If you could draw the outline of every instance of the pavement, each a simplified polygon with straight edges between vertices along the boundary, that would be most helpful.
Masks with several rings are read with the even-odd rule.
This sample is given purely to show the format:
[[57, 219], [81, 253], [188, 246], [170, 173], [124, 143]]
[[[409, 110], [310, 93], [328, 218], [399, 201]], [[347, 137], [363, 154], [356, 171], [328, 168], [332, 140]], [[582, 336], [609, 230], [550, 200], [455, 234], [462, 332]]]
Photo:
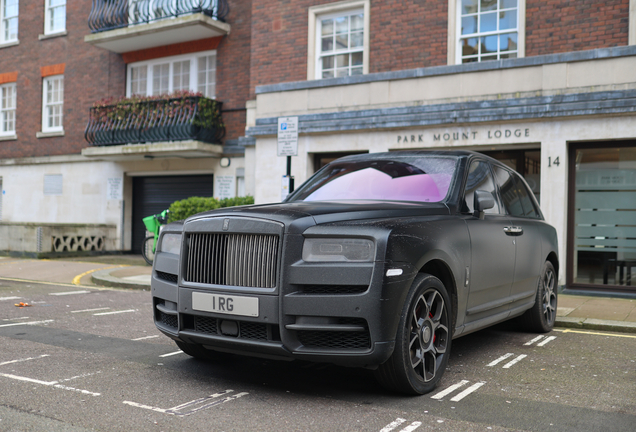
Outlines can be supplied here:
[[[140, 255], [128, 255], [118, 254], [52, 259], [36, 259], [0, 257], [0, 287], [3, 281], [18, 281], [52, 283], [86, 288], [95, 287], [110, 287], [124, 289], [150, 290], [151, 266], [147, 265]], [[591, 293], [582, 295], [567, 290], [559, 293], [556, 326], [558, 327], [615, 332], [636, 333], [636, 296], [612, 296], [605, 293]]]

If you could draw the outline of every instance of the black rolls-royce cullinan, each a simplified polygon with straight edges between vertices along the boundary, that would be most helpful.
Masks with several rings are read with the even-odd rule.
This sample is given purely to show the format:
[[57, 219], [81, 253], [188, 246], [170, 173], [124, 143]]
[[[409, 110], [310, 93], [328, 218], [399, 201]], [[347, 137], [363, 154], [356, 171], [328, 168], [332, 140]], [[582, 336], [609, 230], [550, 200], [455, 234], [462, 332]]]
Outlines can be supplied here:
[[343, 157], [322, 168], [282, 203], [219, 209], [164, 226], [160, 236], [151, 281], [155, 325], [188, 355], [208, 359], [214, 351], [286, 359], [298, 359], [374, 369], [378, 381], [389, 390], [420, 395], [433, 390], [444, 372], [449, 358], [452, 339], [517, 316], [533, 332], [550, 332], [556, 317], [558, 260], [556, 230], [546, 223], [535, 198], [523, 178], [502, 163], [478, 153], [463, 151], [408, 151]]

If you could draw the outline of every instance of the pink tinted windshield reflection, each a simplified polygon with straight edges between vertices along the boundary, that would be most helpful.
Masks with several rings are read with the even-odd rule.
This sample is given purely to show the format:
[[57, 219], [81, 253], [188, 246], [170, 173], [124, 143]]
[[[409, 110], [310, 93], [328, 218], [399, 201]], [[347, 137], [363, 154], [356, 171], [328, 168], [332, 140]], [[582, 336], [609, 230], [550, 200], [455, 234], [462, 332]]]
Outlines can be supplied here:
[[334, 178], [306, 197], [303, 201], [350, 200], [359, 200], [363, 199], [374, 200], [389, 200], [427, 202], [439, 202], [445, 198], [451, 181], [451, 175], [443, 173], [435, 174], [416, 174], [393, 178], [387, 174], [372, 168], [366, 168], [361, 170], [350, 172], [338, 177]]

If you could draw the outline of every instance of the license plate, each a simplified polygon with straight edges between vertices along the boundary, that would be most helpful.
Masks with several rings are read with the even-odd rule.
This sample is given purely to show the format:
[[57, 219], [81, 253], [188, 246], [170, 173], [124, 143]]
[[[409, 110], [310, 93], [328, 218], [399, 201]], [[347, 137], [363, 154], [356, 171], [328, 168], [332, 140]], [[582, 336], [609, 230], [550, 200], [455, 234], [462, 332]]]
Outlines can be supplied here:
[[196, 292], [192, 292], [192, 306], [193, 310], [233, 315], [255, 317], [259, 317], [259, 307], [258, 298], [254, 297], [250, 297], [223, 295]]

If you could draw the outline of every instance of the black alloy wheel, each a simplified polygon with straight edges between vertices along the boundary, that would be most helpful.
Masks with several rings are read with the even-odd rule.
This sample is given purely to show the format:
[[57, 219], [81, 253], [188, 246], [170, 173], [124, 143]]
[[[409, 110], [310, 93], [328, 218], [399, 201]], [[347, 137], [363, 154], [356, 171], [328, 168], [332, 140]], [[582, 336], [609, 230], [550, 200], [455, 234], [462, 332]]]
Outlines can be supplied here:
[[391, 357], [376, 370], [376, 378], [384, 387], [393, 391], [410, 394], [424, 394], [433, 390], [443, 375], [450, 355], [451, 340], [450, 303], [447, 291], [439, 279], [429, 274], [419, 274], [413, 283], [403, 309], [398, 330], [395, 349]]
[[527, 329], [532, 332], [545, 333], [551, 331], [554, 326], [556, 318], [558, 298], [557, 297], [557, 274], [551, 262], [546, 261], [539, 279], [535, 302], [534, 306], [522, 315], [522, 319]]

